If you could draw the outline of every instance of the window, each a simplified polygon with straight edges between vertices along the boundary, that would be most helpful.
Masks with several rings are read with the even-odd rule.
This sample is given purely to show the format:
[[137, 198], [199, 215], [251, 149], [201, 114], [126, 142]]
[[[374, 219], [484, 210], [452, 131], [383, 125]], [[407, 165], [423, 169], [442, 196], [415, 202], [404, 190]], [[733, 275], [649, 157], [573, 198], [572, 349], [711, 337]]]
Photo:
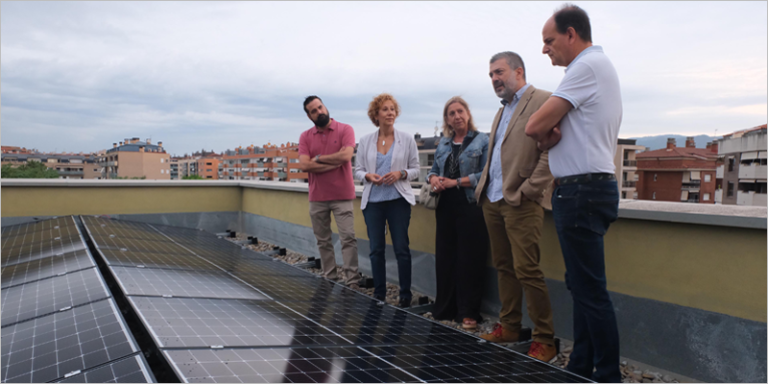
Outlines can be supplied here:
[[704, 193], [703, 196], [703, 201], [709, 201], [710, 197], [710, 194], [708, 193]]
[[728, 182], [727, 187], [727, 195], [728, 197], [732, 197], [734, 192], [734, 183], [732, 182]]
[[656, 182], [657, 180], [657, 174], [654, 174], [653, 181]]
[[164, 158], [160, 158], [162, 164], [163, 162], [164, 164]]
[[732, 157], [728, 157], [728, 171], [731, 172], [733, 171], [734, 165], [734, 158]]
[[656, 192], [653, 192], [652, 197], [653, 200], [657, 199], [656, 198]]
[[434, 154], [428, 154], [427, 157], [427, 164], [428, 166], [432, 166], [434, 162]]
[[[704, 179], [705, 182], [711, 182], [711, 175], [709, 174], [705, 174]], [[705, 200], [707, 200], [706, 198]]]

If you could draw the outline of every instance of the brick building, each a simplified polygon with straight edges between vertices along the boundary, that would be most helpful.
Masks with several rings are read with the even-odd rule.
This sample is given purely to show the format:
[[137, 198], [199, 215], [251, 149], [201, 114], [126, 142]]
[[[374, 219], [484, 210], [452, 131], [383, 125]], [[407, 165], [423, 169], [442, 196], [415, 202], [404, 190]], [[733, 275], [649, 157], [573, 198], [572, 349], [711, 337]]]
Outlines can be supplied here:
[[239, 180], [257, 180], [299, 182], [308, 182], [308, 174], [299, 170], [299, 162], [298, 143], [289, 143], [278, 146], [270, 144], [259, 147], [252, 146], [225, 151], [218, 166], [218, 174], [220, 179]]
[[714, 204], [715, 200], [717, 156], [717, 144], [707, 144], [707, 148], [695, 148], [694, 137], [687, 137], [685, 147], [676, 147], [675, 138], [668, 139], [667, 148], [636, 154], [638, 179], [636, 186], [639, 200], [649, 200]]

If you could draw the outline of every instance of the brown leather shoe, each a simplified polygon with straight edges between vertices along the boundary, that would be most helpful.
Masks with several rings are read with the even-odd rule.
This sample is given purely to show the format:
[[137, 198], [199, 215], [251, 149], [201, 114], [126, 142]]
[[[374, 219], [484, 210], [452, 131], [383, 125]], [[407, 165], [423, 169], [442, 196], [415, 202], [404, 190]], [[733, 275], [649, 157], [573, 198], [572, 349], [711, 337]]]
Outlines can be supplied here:
[[494, 327], [492, 332], [485, 334], [480, 335], [481, 338], [485, 340], [497, 343], [504, 343], [519, 342], [519, 333], [510, 331], [503, 327], [500, 323], [496, 323]]
[[555, 361], [557, 356], [556, 346], [550, 345], [537, 342], [533, 341], [527, 355], [544, 362], [551, 363]]

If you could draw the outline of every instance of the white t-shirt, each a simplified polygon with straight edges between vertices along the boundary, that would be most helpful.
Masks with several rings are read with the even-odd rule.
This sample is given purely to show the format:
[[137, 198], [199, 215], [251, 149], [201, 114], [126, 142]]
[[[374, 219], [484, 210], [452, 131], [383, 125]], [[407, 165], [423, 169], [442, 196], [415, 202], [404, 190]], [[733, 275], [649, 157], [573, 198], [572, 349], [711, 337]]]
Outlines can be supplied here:
[[555, 178], [590, 173], [615, 173], [615, 167], [613, 160], [617, 145], [618, 134], [622, 118], [622, 105], [619, 81], [616, 71], [600, 46], [591, 46], [580, 53], [565, 69], [566, 74], [558, 88], [552, 95], [569, 101], [573, 107], [563, 118], [560, 125], [562, 136], [560, 142], [549, 150], [549, 164], [551, 172]]

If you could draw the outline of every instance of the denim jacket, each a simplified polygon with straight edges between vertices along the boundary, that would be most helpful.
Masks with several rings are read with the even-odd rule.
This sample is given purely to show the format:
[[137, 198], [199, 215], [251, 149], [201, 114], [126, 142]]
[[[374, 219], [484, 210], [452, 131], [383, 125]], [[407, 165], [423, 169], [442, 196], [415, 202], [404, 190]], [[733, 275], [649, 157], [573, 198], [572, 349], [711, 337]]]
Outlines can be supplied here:
[[[475, 194], [475, 188], [482, 174], [483, 169], [487, 161], [489, 137], [485, 133], [474, 131], [469, 131], [465, 139], [470, 137], [474, 137], [471, 143], [464, 150], [459, 157], [460, 163], [460, 173], [461, 177], [468, 177], [472, 186], [463, 188], [469, 203], [476, 203]], [[432, 168], [427, 175], [425, 182], [429, 179], [430, 175], [444, 176], [446, 171], [445, 166], [446, 161], [452, 150], [451, 145], [453, 137], [442, 137], [436, 149]]]

